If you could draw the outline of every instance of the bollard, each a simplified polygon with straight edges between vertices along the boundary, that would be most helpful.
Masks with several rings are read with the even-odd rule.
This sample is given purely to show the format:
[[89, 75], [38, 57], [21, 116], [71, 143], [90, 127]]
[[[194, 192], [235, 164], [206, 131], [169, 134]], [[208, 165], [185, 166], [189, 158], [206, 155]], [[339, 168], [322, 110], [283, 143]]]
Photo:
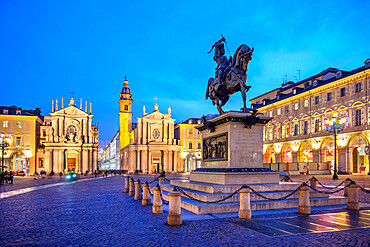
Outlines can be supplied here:
[[348, 187], [348, 196], [347, 209], [350, 210], [359, 210], [358, 192], [359, 187], [355, 182], [351, 182], [351, 183]]
[[157, 185], [157, 186], [153, 188], [153, 201], [152, 212], [155, 213], [163, 213], [163, 206], [160, 194], [160, 188], [158, 184]]
[[129, 191], [129, 181], [130, 177], [128, 176], [129, 177], [125, 178], [125, 184], [124, 193], [128, 193]]
[[299, 200], [298, 213], [301, 214], [307, 214], [305, 215], [311, 214], [311, 210], [309, 196], [309, 192], [310, 188], [306, 185], [305, 185], [299, 188]]
[[134, 200], [139, 200], [143, 199], [141, 197], [141, 183], [139, 179], [135, 182], [135, 191]]
[[239, 218], [244, 219], [250, 219], [252, 218], [251, 214], [250, 201], [250, 190], [245, 188], [244, 188], [239, 191], [240, 195], [240, 203], [239, 214]]
[[164, 177], [159, 177], [158, 180], [159, 181], [159, 185], [165, 184], [164, 183]]
[[149, 192], [150, 184], [149, 186], [148, 182], [145, 182], [143, 185], [143, 192], [142, 205], [145, 206], [149, 205], [151, 204], [151, 200]]
[[311, 177], [313, 178], [309, 179], [310, 183], [310, 186], [315, 189], [317, 189], [317, 179], [315, 177]]
[[348, 197], [348, 187], [350, 184], [351, 184], [352, 180], [348, 178], [344, 181], [345, 186], [346, 186], [347, 186], [347, 187], [345, 187], [344, 191], [344, 196], [347, 197]]
[[129, 181], [129, 196], [133, 196], [134, 194], [134, 181], [132, 177]]
[[180, 225], [182, 224], [181, 205], [181, 192], [177, 191], [173, 191], [168, 193], [169, 199], [169, 213], [167, 219], [167, 224], [170, 225], [175, 226]]

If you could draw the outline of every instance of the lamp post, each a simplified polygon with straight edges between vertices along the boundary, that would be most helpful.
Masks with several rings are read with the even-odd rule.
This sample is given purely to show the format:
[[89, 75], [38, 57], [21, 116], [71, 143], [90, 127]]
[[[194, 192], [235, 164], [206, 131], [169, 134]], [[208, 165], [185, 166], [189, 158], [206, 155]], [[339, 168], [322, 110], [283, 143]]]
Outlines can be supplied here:
[[323, 119], [323, 125], [325, 130], [333, 133], [334, 135], [334, 170], [333, 179], [338, 179], [337, 170], [337, 151], [336, 153], [337, 147], [336, 149], [337, 143], [337, 134], [348, 126], [349, 120], [347, 112], [333, 112], [326, 114]]
[[1, 172], [5, 171], [4, 170], [4, 154], [5, 148], [9, 146], [12, 142], [12, 138], [11, 134], [4, 133], [0, 133], [0, 144], [2, 151], [2, 155]]

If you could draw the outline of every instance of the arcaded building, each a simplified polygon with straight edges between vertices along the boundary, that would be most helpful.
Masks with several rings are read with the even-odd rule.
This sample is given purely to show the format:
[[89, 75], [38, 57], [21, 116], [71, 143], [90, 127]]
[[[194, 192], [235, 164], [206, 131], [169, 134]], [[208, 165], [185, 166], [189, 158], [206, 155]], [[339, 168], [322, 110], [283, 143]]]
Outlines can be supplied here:
[[337, 135], [337, 161], [339, 173], [369, 173], [369, 155], [368, 150], [370, 134], [369, 128], [370, 120], [370, 107], [369, 103], [370, 85], [369, 79], [370, 71], [370, 59], [366, 59], [364, 66], [348, 71], [333, 68], [329, 68], [317, 74], [298, 82], [286, 82], [281, 86], [251, 100], [252, 107], [274, 119], [264, 127], [264, 163], [274, 167], [280, 166], [286, 168], [284, 164], [291, 164], [297, 166], [307, 165], [312, 169], [323, 169], [333, 170], [334, 160], [334, 141], [333, 134], [323, 130], [323, 117], [329, 112], [347, 112], [349, 123], [348, 127]]

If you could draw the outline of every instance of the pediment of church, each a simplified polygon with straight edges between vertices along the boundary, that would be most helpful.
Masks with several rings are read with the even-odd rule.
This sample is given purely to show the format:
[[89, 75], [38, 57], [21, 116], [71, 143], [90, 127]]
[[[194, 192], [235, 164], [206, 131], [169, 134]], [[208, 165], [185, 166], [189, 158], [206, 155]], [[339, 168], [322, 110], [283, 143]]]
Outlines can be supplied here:
[[73, 115], [81, 117], [85, 117], [90, 115], [79, 109], [74, 106], [69, 106], [66, 108], [64, 108], [60, 110], [50, 114], [52, 116], [69, 115]]
[[157, 120], [169, 120], [174, 121], [174, 119], [173, 119], [166, 114], [163, 114], [158, 111], [155, 111], [155, 112], [148, 114], [143, 117], [142, 118], [142, 119]]

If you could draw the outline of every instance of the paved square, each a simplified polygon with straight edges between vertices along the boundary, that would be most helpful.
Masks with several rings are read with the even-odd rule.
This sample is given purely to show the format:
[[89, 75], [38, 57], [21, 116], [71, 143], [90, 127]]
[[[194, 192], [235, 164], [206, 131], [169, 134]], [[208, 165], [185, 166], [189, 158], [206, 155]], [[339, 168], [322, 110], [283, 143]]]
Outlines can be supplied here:
[[[135, 201], [124, 192], [124, 177], [118, 176], [104, 178], [93, 178], [83, 179], [70, 183], [66, 183], [61, 179], [55, 181], [58, 185], [38, 189], [0, 199], [1, 206], [0, 211], [0, 246], [7, 246], [369, 246], [370, 238], [370, 232], [369, 211], [351, 212], [342, 209], [337, 213], [329, 213], [307, 216], [299, 216], [298, 214], [276, 215], [265, 217], [256, 217], [250, 220], [243, 220], [236, 218], [226, 218], [222, 219], [211, 216], [206, 220], [189, 220], [197, 217], [184, 217], [183, 226], [166, 226], [167, 211], [162, 214], [151, 214], [151, 206], [141, 206], [141, 201]], [[2, 191], [9, 191], [12, 189], [2, 189], [9, 185], [0, 186]], [[153, 177], [142, 177], [142, 181], [149, 180]]]

